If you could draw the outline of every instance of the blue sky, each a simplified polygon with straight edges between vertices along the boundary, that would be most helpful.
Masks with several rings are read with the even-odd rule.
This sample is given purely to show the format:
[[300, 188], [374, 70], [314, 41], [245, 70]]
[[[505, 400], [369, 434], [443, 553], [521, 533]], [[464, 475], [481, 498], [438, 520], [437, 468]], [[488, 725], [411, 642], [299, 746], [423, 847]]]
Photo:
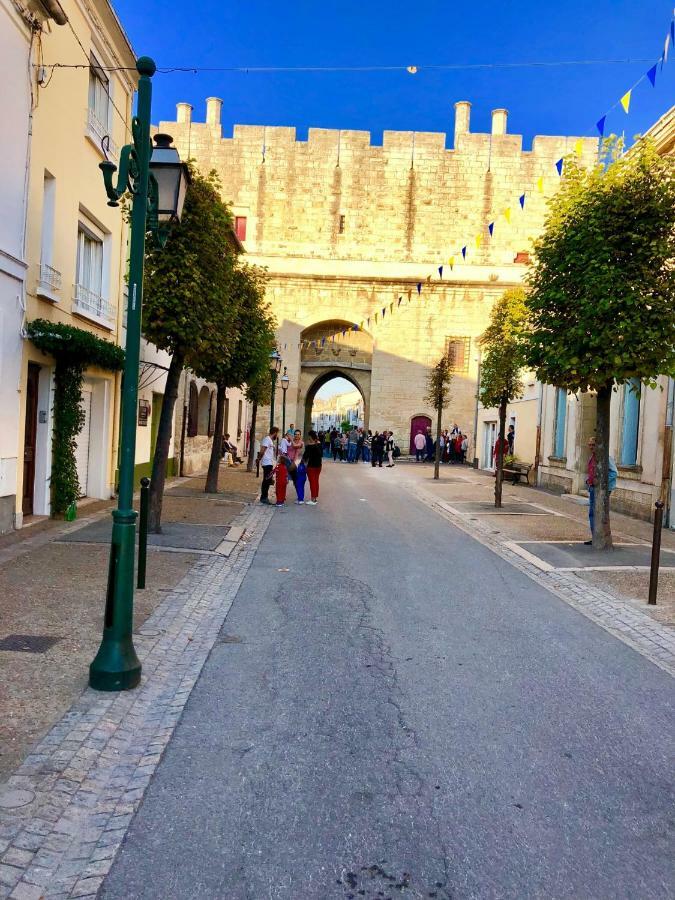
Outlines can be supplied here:
[[[513, 70], [425, 71], [424, 64], [658, 58], [675, 0], [571, 0], [567, 2], [457, 2], [382, 0], [325, 0], [321, 3], [298, 0], [283, 4], [269, 0], [193, 0], [188, 4], [168, 4], [159, 0], [116, 0], [116, 9], [138, 53], [152, 55], [160, 67], [418, 65], [420, 72], [290, 73], [174, 73], [155, 76], [154, 121], [175, 118], [175, 102], [185, 99], [193, 104], [195, 121], [204, 121], [204, 99], [212, 94], [224, 98], [223, 133], [230, 136], [232, 124], [296, 125], [300, 139], [310, 126], [371, 130], [374, 143], [380, 143], [382, 130], [452, 131], [454, 101], [465, 98], [473, 102], [472, 130], [489, 130], [490, 109], [501, 106], [510, 109], [509, 131], [524, 134], [527, 146], [534, 134], [591, 134], [597, 119], [650, 67], [645, 63]], [[646, 128], [675, 102], [675, 53], [654, 90], [646, 81], [634, 93], [630, 116], [616, 109], [608, 121], [609, 129], [632, 135]]]

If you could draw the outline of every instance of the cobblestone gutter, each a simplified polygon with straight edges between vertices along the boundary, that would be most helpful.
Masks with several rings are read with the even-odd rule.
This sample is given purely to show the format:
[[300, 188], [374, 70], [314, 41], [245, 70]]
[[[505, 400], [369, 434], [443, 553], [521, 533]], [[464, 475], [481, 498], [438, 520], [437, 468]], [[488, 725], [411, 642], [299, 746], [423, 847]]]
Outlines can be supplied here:
[[675, 629], [669, 628], [654, 620], [645, 613], [627, 607], [626, 603], [607, 591], [587, 584], [572, 573], [551, 571], [545, 572], [516, 553], [493, 535], [491, 525], [471, 520], [455, 511], [450, 512], [437, 497], [410, 481], [401, 481], [403, 487], [438, 514], [491, 550], [532, 579], [640, 653], [669, 674], [675, 676]]
[[245, 529], [244, 538], [228, 558], [208, 556], [200, 560], [146, 621], [135, 638], [136, 649], [143, 664], [143, 682], [137, 690], [121, 694], [101, 694], [88, 689], [66, 715], [50, 731], [9, 779], [2, 793], [4, 804], [14, 803], [16, 807], [0, 809], [0, 898], [30, 900], [95, 896], [109, 868], [219, 632], [271, 518], [272, 510], [259, 506], [248, 507], [233, 524]]

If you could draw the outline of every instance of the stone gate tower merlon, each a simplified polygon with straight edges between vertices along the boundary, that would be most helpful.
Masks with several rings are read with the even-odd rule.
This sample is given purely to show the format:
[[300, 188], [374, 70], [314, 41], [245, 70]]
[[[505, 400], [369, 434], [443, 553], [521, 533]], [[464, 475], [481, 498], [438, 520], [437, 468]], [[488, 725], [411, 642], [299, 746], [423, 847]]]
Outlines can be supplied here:
[[[203, 172], [215, 168], [220, 175], [224, 199], [231, 203], [235, 215], [246, 220], [246, 251], [257, 256], [285, 256], [437, 264], [481, 233], [487, 238], [487, 223], [496, 219], [493, 237], [473, 253], [473, 263], [511, 265], [517, 254], [530, 249], [531, 239], [542, 230], [547, 198], [559, 187], [555, 161], [581, 147], [582, 162], [591, 166], [597, 158], [597, 139], [559, 136], [536, 136], [530, 150], [523, 150], [523, 136], [507, 133], [508, 110], [494, 109], [489, 133], [471, 131], [471, 103], [462, 100], [455, 104], [453, 149], [448, 148], [445, 132], [383, 131], [381, 144], [373, 144], [369, 131], [310, 128], [306, 140], [298, 140], [295, 127], [234, 125], [231, 137], [223, 137], [221, 118], [223, 101], [213, 96], [206, 101], [205, 122], [196, 122], [190, 104], [178, 103], [176, 122], [160, 122], [160, 129], [172, 135], [182, 157], [192, 157]], [[526, 214], [518, 214], [518, 197], [528, 194]], [[505, 219], [504, 209], [512, 209], [514, 214]]]

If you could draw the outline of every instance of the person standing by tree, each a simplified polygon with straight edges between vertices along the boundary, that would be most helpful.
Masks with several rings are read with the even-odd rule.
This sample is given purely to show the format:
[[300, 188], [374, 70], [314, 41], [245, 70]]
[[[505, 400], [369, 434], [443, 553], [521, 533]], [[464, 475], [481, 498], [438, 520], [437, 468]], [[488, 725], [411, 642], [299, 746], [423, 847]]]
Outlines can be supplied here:
[[279, 432], [279, 428], [275, 425], [266, 436], [262, 439], [257, 461], [261, 464], [263, 471], [263, 477], [261, 485], [261, 491], [260, 502], [264, 504], [269, 504], [269, 490], [273, 482], [273, 473], [275, 462], [275, 442]]
[[[450, 401], [450, 387], [452, 379], [452, 363], [448, 354], [444, 354], [430, 371], [427, 380], [427, 395], [424, 399], [436, 410], [437, 416], [434, 467], [434, 480], [439, 478], [441, 452], [441, 439], [442, 417], [443, 411]], [[427, 455], [429, 442], [434, 446], [431, 436], [430, 429], [428, 429], [427, 438]]]
[[307, 502], [308, 505], [317, 505], [319, 496], [319, 483], [322, 465], [322, 447], [317, 434], [314, 430], [310, 430], [308, 434], [309, 439], [304, 452], [302, 459], [306, 467], [308, 480], [310, 487], [310, 498]]
[[426, 442], [425, 435], [420, 431], [418, 431], [414, 438], [413, 444], [414, 443], [416, 462], [424, 461]]

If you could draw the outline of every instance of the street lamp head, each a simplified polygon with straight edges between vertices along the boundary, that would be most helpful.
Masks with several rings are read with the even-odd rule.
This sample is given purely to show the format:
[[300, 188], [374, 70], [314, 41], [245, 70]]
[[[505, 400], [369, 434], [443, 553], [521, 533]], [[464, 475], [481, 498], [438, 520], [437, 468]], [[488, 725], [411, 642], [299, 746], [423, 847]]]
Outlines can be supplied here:
[[281, 368], [282, 359], [276, 347], [269, 355], [269, 364], [270, 370], [274, 375], [278, 374]]
[[187, 165], [181, 161], [177, 149], [172, 146], [172, 137], [166, 134], [157, 134], [154, 138], [155, 144], [153, 148], [149, 168], [157, 183], [157, 221], [160, 226], [166, 226], [174, 222], [180, 221], [187, 188], [190, 178]]
[[287, 374], [287, 367], [284, 367], [284, 372], [280, 380], [282, 389], [284, 392], [288, 389], [290, 380], [289, 376]]

